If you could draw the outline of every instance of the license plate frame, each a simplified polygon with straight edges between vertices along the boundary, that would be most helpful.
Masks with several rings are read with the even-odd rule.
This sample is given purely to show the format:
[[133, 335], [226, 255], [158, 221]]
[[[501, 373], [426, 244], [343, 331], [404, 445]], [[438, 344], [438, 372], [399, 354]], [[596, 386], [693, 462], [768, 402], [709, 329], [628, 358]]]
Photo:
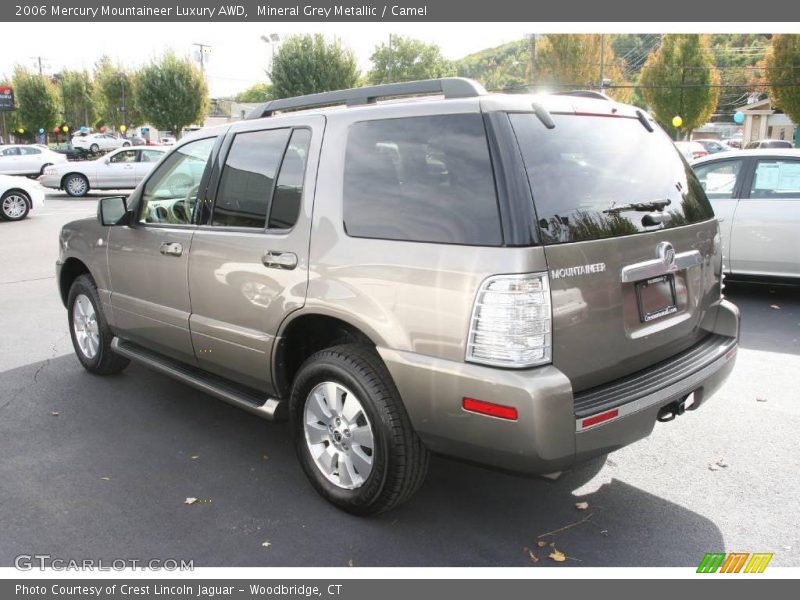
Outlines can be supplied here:
[[[677, 297], [674, 274], [664, 274], [640, 281], [635, 284], [636, 299], [641, 323], [650, 323], [658, 319], [674, 314], [678, 312]], [[666, 303], [661, 303], [660, 295], [668, 298]]]

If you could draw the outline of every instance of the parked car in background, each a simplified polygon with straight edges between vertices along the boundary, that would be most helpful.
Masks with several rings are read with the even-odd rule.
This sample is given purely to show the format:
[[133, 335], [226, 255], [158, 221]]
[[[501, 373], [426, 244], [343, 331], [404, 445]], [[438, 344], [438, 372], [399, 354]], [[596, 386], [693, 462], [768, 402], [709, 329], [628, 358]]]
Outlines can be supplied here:
[[126, 138], [133, 146], [143, 146], [147, 144], [147, 141], [143, 138], [139, 136], [135, 135], [131, 135]]
[[68, 160], [77, 160], [86, 157], [89, 153], [89, 151], [81, 148], [76, 148], [69, 142], [65, 143], [57, 144], [50, 149], [57, 153], [62, 154], [67, 157]]
[[18, 176], [0, 175], [0, 220], [11, 221], [18, 221], [24, 219], [32, 210], [42, 207], [44, 203], [45, 191], [36, 181], [23, 177]]
[[749, 142], [744, 149], [748, 150], [755, 149], [789, 149], [793, 148], [793, 144], [789, 140], [767, 139], [757, 140]]
[[85, 196], [92, 189], [133, 189], [152, 169], [167, 150], [155, 147], [124, 147], [96, 160], [72, 162], [47, 168], [38, 181], [47, 188], [63, 189], [68, 195], [75, 197]]
[[37, 145], [17, 145], [0, 146], [0, 174], [13, 175], [38, 176], [42, 174], [46, 167], [55, 164], [65, 163], [68, 159], [62, 154], [54, 152], [48, 148]]
[[691, 161], [709, 154], [709, 152], [702, 144], [697, 141], [677, 141], [675, 145], [687, 161]]
[[714, 154], [733, 150], [735, 149], [722, 141], [706, 139], [693, 140], [702, 145], [705, 150], [710, 154]]
[[87, 150], [93, 153], [112, 150], [122, 147], [134, 145], [129, 140], [105, 133], [93, 133], [95, 134], [77, 135], [72, 139], [72, 145], [76, 148]]
[[174, 145], [177, 141], [175, 137], [171, 136], [162, 136], [159, 140], [159, 144], [166, 146], [170, 146]]
[[789, 278], [800, 282], [800, 150], [787, 149], [741, 150], [705, 157], [693, 163], [693, 168], [704, 189], [720, 221], [723, 250], [723, 271], [734, 277], [748, 278], [755, 277]]

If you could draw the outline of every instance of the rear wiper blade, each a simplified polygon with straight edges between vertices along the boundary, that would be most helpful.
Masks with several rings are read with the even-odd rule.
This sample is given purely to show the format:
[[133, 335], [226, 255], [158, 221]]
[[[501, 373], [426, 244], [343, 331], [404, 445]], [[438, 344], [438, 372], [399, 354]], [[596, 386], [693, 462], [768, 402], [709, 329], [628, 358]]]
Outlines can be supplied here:
[[609, 214], [613, 214], [626, 211], [637, 211], [642, 212], [663, 211], [665, 207], [671, 205], [671, 200], [669, 199], [646, 202], [633, 203], [617, 206], [613, 206], [603, 211], [603, 213]]

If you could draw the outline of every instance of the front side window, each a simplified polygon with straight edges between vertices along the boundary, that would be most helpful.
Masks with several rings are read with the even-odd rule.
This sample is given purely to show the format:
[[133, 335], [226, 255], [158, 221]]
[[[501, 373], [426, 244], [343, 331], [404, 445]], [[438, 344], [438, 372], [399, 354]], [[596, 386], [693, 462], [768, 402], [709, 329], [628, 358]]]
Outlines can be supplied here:
[[12, 148], [3, 149], [2, 152], [2, 156], [16, 156], [20, 155], [20, 149], [16, 147], [12, 147]]
[[132, 163], [137, 162], [138, 156], [138, 151], [134, 150], [127, 150], [117, 153], [110, 157], [109, 161], [113, 163]]
[[344, 225], [347, 234], [354, 237], [470, 245], [497, 246], [502, 245], [502, 233], [492, 167], [482, 117], [478, 113], [442, 115], [366, 121], [353, 124], [349, 132], [346, 150], [343, 193]]
[[278, 170], [291, 133], [291, 128], [238, 133], [234, 138], [223, 168], [212, 216], [212, 225], [220, 226], [256, 228], [265, 229], [269, 204], [272, 197]]
[[140, 162], [157, 162], [162, 157], [164, 153], [159, 151], [151, 150], [142, 150], [141, 155]]
[[730, 199], [734, 198], [736, 183], [743, 164], [743, 160], [728, 160], [699, 165], [694, 168], [695, 173], [709, 199]]
[[750, 198], [769, 199], [786, 199], [791, 198], [800, 199], [800, 161], [775, 159], [776, 160], [758, 160], [750, 192]]
[[169, 155], [157, 168], [144, 186], [139, 217], [141, 223], [171, 224], [190, 224], [202, 177], [208, 163], [210, 154], [216, 138], [206, 138], [185, 144]]

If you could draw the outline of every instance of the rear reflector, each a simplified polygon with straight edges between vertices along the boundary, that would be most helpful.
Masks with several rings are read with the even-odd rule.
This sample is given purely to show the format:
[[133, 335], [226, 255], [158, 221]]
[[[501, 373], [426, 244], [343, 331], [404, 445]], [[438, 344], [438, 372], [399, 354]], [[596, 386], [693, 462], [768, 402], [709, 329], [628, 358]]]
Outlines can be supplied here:
[[516, 408], [483, 401], [470, 398], [463, 398], [463, 408], [467, 411], [491, 416], [511, 420], [517, 420], [518, 413]]
[[618, 409], [615, 409], [581, 420], [581, 429], [584, 429], [616, 418], [620, 415]]

